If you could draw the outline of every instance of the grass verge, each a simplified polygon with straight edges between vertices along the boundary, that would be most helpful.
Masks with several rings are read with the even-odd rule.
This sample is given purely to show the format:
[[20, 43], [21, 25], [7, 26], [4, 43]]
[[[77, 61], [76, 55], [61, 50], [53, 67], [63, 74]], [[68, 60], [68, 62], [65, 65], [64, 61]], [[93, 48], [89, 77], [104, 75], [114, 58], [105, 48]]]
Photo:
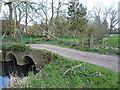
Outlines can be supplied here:
[[[61, 43], [61, 41], [48, 41], [48, 42], [40, 42], [45, 44], [50, 44], [50, 45], [60, 46], [60, 47], [71, 48], [71, 49], [75, 49], [79, 51], [85, 51], [85, 52], [93, 52], [93, 53], [106, 54], [106, 55], [120, 55], [120, 51], [116, 49], [105, 49], [105, 48], [91, 48], [90, 50], [89, 48], [83, 49], [80, 48], [80, 46], [72, 46], [72, 44], [69, 43], [65, 43], [65, 42], [64, 43]], [[65, 43], [65, 44], [64, 44]]]

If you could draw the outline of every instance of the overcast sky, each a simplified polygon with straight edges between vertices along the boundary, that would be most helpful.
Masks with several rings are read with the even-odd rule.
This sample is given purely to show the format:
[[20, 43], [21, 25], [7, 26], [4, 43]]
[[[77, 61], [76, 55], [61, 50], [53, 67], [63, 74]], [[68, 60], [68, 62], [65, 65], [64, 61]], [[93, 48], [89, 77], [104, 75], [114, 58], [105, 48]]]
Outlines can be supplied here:
[[117, 9], [119, 0], [83, 0], [83, 3], [84, 1], [87, 6], [89, 10], [90, 7], [90, 9], [94, 7], [95, 6], [100, 5], [100, 4], [104, 7], [116, 6]]
[[[84, 4], [87, 6], [88, 9], [92, 9], [94, 6], [101, 5], [102, 7], [110, 7], [110, 6], [115, 6], [116, 8], [118, 7], [118, 3], [120, 0], [80, 0]], [[39, 2], [40, 0], [29, 0], [29, 1], [36, 1], [36, 2]], [[67, 2], [71, 0], [62, 0]], [[2, 9], [4, 10], [5, 9], [3, 5], [2, 6], [3, 7]], [[9, 1], [9, 0], [3, 0], [3, 1]], [[58, 0], [55, 0], [55, 1], [58, 1]], [[73, 0], [72, 0], [73, 1]], [[4, 8], [4, 9], [3, 8]], [[7, 8], [6, 8], [7, 9]]]
[[[108, 7], [112, 5], [115, 5], [117, 8], [118, 4], [118, 3], [120, 0], [80, 0], [82, 3], [86, 5], [88, 9], [94, 8], [93, 7], [98, 5], [99, 4], [100, 4], [104, 7]], [[39, 2], [41, 0], [28, 0], [31, 1], [35, 1]], [[68, 2], [68, 1], [72, 1], [70, 0], [62, 0]], [[57, 1], [59, 0], [54, 0]], [[75, 0], [71, 0], [73, 1]]]

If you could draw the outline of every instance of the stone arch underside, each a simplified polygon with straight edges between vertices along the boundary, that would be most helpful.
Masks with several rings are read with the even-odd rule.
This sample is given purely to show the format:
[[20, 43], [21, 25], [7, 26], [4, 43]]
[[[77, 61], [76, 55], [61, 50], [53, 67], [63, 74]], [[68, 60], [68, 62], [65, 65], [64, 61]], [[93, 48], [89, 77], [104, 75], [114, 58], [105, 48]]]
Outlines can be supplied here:
[[10, 53], [6, 55], [6, 59], [3, 64], [2, 69], [3, 73], [3, 77], [5, 75], [6, 76], [7, 74], [7, 76], [11, 74], [13, 74], [17, 72], [17, 60], [14, 54], [12, 53]]
[[33, 71], [33, 67], [34, 65], [34, 70], [36, 70], [35, 66], [35, 62], [34, 61], [31, 57], [32, 56], [24, 56], [22, 60], [22, 63], [25, 63], [22, 65], [18, 65], [18, 72], [20, 76], [27, 76], [28, 74], [28, 72]]
[[5, 61], [15, 61], [13, 60], [17, 61], [17, 59], [13, 53], [10, 53], [6, 55], [6, 57]]
[[24, 56], [23, 60], [21, 61], [25, 64], [29, 64], [30, 63], [35, 64], [35, 63], [32, 57], [30, 56]]

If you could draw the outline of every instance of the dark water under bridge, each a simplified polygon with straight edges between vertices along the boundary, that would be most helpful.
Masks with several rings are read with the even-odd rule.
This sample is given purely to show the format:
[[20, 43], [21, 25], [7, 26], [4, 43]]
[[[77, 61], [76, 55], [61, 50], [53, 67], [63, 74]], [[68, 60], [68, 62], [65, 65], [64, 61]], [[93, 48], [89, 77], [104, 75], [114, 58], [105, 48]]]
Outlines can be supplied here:
[[20, 70], [21, 71], [27, 74], [31, 67], [32, 66], [34, 65], [36, 68], [37, 69], [41, 68], [39, 67], [42, 66], [49, 62], [56, 59], [55, 58], [51, 53], [50, 53], [43, 51], [37, 51], [33, 50], [35, 51], [22, 51], [24, 52], [20, 51], [6, 51], [0, 52], [0, 57], [3, 57], [1, 58], [0, 59], [0, 63], [3, 65], [0, 65], [2, 69], [1, 73], [2, 72], [3, 72], [7, 73], [4, 75], [10, 75], [8, 74], [12, 72], [13, 74], [13, 71], [16, 72], [16, 69], [20, 74]]

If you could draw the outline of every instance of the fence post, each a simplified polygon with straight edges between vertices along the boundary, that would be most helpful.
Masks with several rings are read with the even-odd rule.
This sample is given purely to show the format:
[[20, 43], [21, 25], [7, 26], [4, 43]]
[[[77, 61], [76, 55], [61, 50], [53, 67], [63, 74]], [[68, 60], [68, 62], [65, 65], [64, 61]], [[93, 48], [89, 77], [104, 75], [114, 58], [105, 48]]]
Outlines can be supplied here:
[[30, 35], [30, 41], [32, 41], [32, 37]]
[[93, 43], [94, 39], [92, 35], [90, 37], [90, 48], [93, 48]]
[[20, 37], [20, 41], [22, 44], [22, 34]]
[[82, 38], [79, 43], [80, 43], [80, 48], [83, 49], [84, 45], [83, 40]]
[[85, 48], [84, 47], [84, 40], [82, 38], [81, 43], [81, 49]]
[[105, 48], [105, 43], [103, 38], [102, 43], [102, 47]]

